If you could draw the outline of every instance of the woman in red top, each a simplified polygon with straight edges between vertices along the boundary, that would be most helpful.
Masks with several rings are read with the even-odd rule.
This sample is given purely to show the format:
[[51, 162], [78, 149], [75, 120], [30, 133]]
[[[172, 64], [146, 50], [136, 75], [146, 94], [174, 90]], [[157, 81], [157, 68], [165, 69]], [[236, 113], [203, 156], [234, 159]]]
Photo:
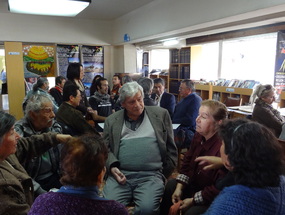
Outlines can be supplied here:
[[180, 204], [181, 204], [179, 209], [191, 215], [200, 214], [204, 212], [218, 194], [219, 190], [215, 186], [217, 180], [225, 176], [227, 170], [223, 169], [207, 171], [203, 170], [204, 165], [200, 165], [194, 160], [199, 156], [216, 156], [220, 157], [220, 147], [222, 142], [218, 135], [218, 128], [227, 116], [227, 109], [224, 104], [213, 100], [206, 100], [201, 103], [198, 116], [196, 119], [196, 132], [194, 136], [189, 149], [184, 158], [180, 173], [176, 179], [169, 180], [166, 186], [165, 191], [161, 205], [161, 214], [167, 215], [172, 204], [182, 200]]

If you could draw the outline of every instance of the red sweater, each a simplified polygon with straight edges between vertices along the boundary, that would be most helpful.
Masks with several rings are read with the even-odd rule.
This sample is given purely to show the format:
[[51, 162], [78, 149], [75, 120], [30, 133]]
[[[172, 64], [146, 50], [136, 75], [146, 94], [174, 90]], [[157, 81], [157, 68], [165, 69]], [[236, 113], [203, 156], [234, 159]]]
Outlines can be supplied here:
[[[196, 192], [201, 191], [204, 204], [209, 205], [214, 199], [218, 195], [219, 191], [215, 186], [217, 180], [225, 176], [226, 172], [220, 169], [216, 170], [203, 170], [204, 165], [198, 165], [198, 162], [195, 162], [195, 159], [200, 156], [216, 156], [220, 157], [220, 147], [222, 142], [218, 136], [217, 133], [208, 140], [206, 142], [203, 136], [196, 132], [191, 143], [190, 148], [187, 152], [184, 157], [183, 163], [180, 171], [180, 175], [178, 175], [177, 180], [179, 182], [186, 185], [185, 192], [189, 192], [192, 198]], [[203, 141], [203, 144], [200, 143]]]

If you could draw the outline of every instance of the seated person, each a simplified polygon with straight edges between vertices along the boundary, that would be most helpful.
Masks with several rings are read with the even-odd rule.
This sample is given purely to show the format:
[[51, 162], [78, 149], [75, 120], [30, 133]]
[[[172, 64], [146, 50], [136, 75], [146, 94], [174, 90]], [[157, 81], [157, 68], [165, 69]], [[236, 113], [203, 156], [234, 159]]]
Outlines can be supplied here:
[[277, 138], [280, 134], [282, 130], [282, 125], [284, 124], [285, 120], [280, 114], [278, 110], [274, 109], [271, 104], [275, 101], [275, 89], [271, 86], [273, 85], [258, 85], [253, 93], [251, 97], [251, 102], [255, 101], [255, 105], [252, 114], [252, 119], [264, 125], [268, 128], [274, 133]]
[[28, 215], [48, 215], [52, 214], [56, 211], [57, 214], [73, 214], [96, 215], [128, 215], [127, 211], [123, 205], [113, 200], [108, 200], [99, 196], [99, 188], [103, 182], [104, 175], [106, 171], [105, 163], [108, 155], [108, 151], [102, 138], [94, 135], [90, 136], [87, 135], [72, 139], [64, 145], [62, 152], [62, 170], [63, 174], [60, 180], [64, 186], [60, 188], [57, 192], [50, 192], [39, 196], [35, 201]]
[[154, 78], [154, 94], [152, 94], [152, 97], [153, 99], [157, 99], [158, 106], [167, 109], [171, 117], [172, 117], [175, 108], [176, 102], [175, 97], [173, 94], [165, 92], [165, 83], [164, 79], [160, 78], [156, 78], [155, 80]]
[[[47, 95], [41, 94], [37, 94], [39, 95], [34, 95], [27, 101], [27, 105], [25, 111], [25, 116], [21, 119], [15, 123], [15, 131], [22, 137], [28, 137], [32, 136], [36, 134], [40, 134], [50, 132], [62, 133], [61, 127], [54, 119], [55, 115], [53, 111], [53, 103]], [[60, 169], [59, 165], [60, 161], [60, 152], [62, 145], [58, 145], [44, 153], [40, 156], [32, 159], [26, 163], [21, 163], [27, 172], [33, 179], [34, 186], [35, 196], [48, 191], [53, 188], [59, 188], [61, 185], [59, 181], [60, 177]]]
[[[195, 86], [193, 81], [189, 80], [183, 80], [180, 85], [179, 90], [179, 95], [182, 99], [175, 107], [175, 108], [174, 112], [172, 116], [172, 123], [181, 125], [178, 128], [174, 130], [174, 137], [175, 135], [177, 147], [182, 148], [188, 148], [195, 133], [196, 121], [201, 103], [202, 99], [195, 92], [194, 94], [195, 89]], [[177, 141], [177, 139], [181, 138], [182, 135], [179, 134], [182, 132], [184, 137], [179, 141]]]
[[81, 94], [79, 90], [78, 86], [71, 84], [69, 85], [65, 85], [63, 89], [63, 102], [59, 108], [57, 113], [56, 114], [57, 121], [63, 125], [64, 125], [68, 126], [72, 131], [72, 135], [81, 135], [87, 133], [89, 133], [98, 134], [97, 130], [91, 125], [87, 122], [82, 114], [83, 113], [75, 108], [80, 105], [81, 98]]
[[121, 88], [122, 84], [121, 85], [121, 80], [120, 76], [115, 74], [112, 79], [113, 88], [112, 89], [110, 93], [111, 93], [111, 98], [116, 102], [119, 96], [119, 89]]
[[96, 83], [97, 90], [89, 99], [89, 103], [94, 111], [93, 119], [96, 123], [96, 127], [97, 131], [102, 132], [103, 130], [97, 124], [97, 123], [104, 122], [106, 118], [110, 115], [115, 112], [114, 109], [114, 103], [109, 94], [108, 93], [108, 83], [107, 79], [103, 78], [99, 78]]
[[195, 161], [196, 157], [209, 155], [216, 156], [220, 156], [220, 149], [222, 142], [218, 134], [218, 129], [220, 125], [227, 116], [227, 108], [220, 102], [213, 100], [206, 100], [203, 101], [199, 110], [199, 114], [196, 120], [196, 132], [189, 149], [184, 157], [180, 173], [176, 179], [169, 180], [166, 186], [164, 195], [161, 204], [161, 215], [167, 215], [171, 205], [182, 200], [181, 203], [180, 209], [184, 211], [186, 215], [190, 214], [193, 215], [200, 214], [206, 210], [217, 195], [218, 195], [219, 191], [215, 186], [217, 180], [218, 180], [226, 175], [226, 171], [221, 170], [203, 171], [203, 165], [200, 165]]
[[54, 113], [56, 113], [58, 109], [58, 105], [52, 96], [48, 93], [49, 87], [49, 82], [47, 78], [45, 77], [40, 77], [37, 81], [33, 86], [33, 89], [29, 91], [24, 99], [22, 106], [24, 113], [26, 108], [27, 102], [31, 96], [35, 95], [39, 95], [39, 94], [48, 96], [52, 102], [53, 104], [53, 109]]
[[96, 81], [103, 76], [99, 75], [95, 75], [95, 76], [92, 81], [90, 88], [90, 96], [94, 95], [95, 91], [97, 91]]
[[50, 148], [55, 146], [58, 144], [66, 142], [71, 137], [67, 135], [52, 133], [44, 133], [40, 135], [36, 135], [26, 138], [20, 138], [20, 136], [14, 129], [14, 124], [16, 120], [12, 115], [0, 111], [0, 177], [0, 197], [1, 201], [0, 206], [0, 214], [27, 214], [33, 202], [34, 192], [32, 180], [20, 163], [27, 163], [35, 156], [39, 156]]
[[171, 120], [167, 110], [156, 106], [144, 106], [143, 99], [143, 88], [136, 82], [130, 82], [123, 85], [120, 91], [120, 100], [124, 109], [114, 113], [107, 118], [104, 125], [104, 137], [109, 149], [109, 154], [107, 162], [107, 166], [109, 174], [104, 187], [103, 192], [104, 196], [109, 199], [113, 199], [125, 205], [134, 202], [135, 204], [134, 214], [158, 214], [160, 202], [164, 188], [164, 180], [169, 177], [175, 168], [177, 157], [177, 150], [173, 138], [173, 134]]
[[[220, 126], [220, 136], [223, 141], [221, 148], [221, 159], [225, 167], [231, 171], [233, 176], [235, 185], [224, 188], [211, 205], [204, 215], [222, 215], [226, 214], [237, 215], [241, 214], [246, 215], [256, 214], [260, 215], [285, 214], [284, 194], [285, 190], [284, 161], [284, 155], [281, 147], [276, 138], [266, 127], [255, 122], [249, 121], [245, 119], [231, 120]], [[209, 161], [209, 159], [201, 158], [200, 161]]]
[[145, 77], [141, 77], [143, 78], [139, 78], [137, 82], [142, 86], [144, 93], [144, 105], [147, 106], [155, 106], [158, 104], [151, 98], [151, 94], [153, 89], [153, 80], [149, 78]]
[[62, 76], [57, 76], [55, 80], [55, 82], [56, 86], [50, 89], [49, 92], [51, 96], [52, 96], [58, 105], [59, 106], [60, 106], [62, 102], [62, 98], [63, 88], [66, 81], [66, 80], [67, 79]]

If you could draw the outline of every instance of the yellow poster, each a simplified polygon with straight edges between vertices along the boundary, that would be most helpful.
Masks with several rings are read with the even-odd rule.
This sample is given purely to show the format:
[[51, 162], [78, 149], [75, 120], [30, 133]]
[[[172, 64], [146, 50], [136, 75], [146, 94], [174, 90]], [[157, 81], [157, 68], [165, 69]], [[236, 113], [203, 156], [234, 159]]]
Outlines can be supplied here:
[[25, 74], [33, 73], [41, 76], [48, 77], [54, 77], [55, 75], [55, 50], [54, 46], [38, 45], [23, 45], [23, 54], [24, 68]]

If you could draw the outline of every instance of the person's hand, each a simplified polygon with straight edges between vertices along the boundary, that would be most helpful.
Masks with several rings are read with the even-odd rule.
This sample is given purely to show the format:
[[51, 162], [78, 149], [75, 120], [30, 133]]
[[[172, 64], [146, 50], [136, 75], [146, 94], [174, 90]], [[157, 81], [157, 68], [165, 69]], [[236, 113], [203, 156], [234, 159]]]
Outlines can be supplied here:
[[124, 174], [116, 167], [112, 167], [111, 170], [111, 172], [116, 180], [119, 184], [125, 184], [126, 182], [126, 178]]
[[172, 203], [174, 204], [180, 201], [181, 199], [182, 193], [182, 189], [178, 186], [177, 186], [173, 194], [172, 195]]
[[71, 135], [61, 134], [57, 134], [56, 137], [57, 141], [62, 142], [60, 143], [65, 143], [71, 139], [73, 137]]
[[87, 110], [87, 112], [91, 114], [95, 112], [94, 111], [91, 107], [88, 107]]
[[187, 198], [183, 200], [180, 205], [179, 209], [184, 211], [193, 206], [194, 205], [193, 198]]
[[204, 167], [202, 168], [205, 170], [218, 169], [223, 167], [223, 165], [222, 161], [220, 157], [212, 156], [201, 156], [195, 159], [196, 162], [199, 162], [199, 165], [203, 165], [208, 164]]

